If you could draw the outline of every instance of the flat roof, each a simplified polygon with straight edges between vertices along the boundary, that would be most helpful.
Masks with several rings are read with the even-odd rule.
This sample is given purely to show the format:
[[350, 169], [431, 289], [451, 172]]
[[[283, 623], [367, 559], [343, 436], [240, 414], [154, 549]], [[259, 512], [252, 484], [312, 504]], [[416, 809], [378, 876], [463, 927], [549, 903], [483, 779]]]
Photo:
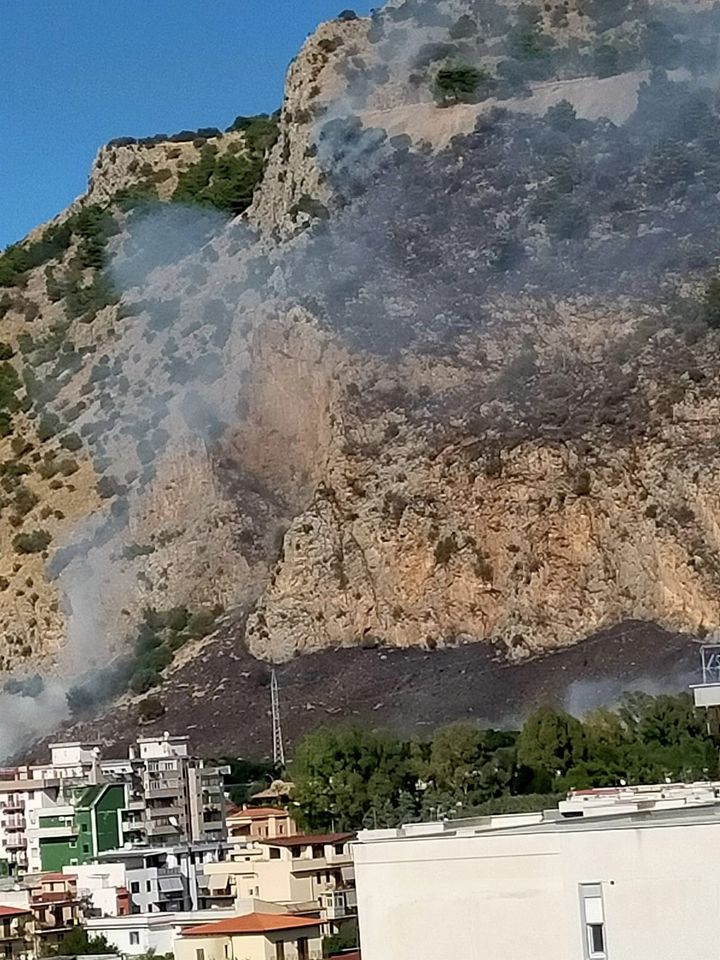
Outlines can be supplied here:
[[155, 846], [141, 845], [119, 848], [98, 852], [96, 859], [126, 856], [151, 856], [161, 854], [191, 853], [195, 851], [203, 852], [221, 849], [228, 850], [232, 847], [228, 841], [215, 841], [207, 840]]
[[302, 834], [289, 836], [254, 838], [260, 843], [273, 846], [293, 847], [300, 846], [333, 844], [337, 844], [347, 842], [355, 837], [355, 833], [351, 832], [339, 833], [303, 835]]
[[432, 823], [411, 824], [394, 829], [366, 830], [359, 833], [355, 842], [359, 844], [379, 842], [434, 840], [445, 838], [461, 838], [548, 833], [567, 833], [707, 825], [720, 826], [720, 801], [708, 801], [687, 806], [643, 809], [613, 813], [611, 809], [604, 813], [598, 811], [591, 816], [564, 816], [556, 810], [540, 813], [489, 817]]

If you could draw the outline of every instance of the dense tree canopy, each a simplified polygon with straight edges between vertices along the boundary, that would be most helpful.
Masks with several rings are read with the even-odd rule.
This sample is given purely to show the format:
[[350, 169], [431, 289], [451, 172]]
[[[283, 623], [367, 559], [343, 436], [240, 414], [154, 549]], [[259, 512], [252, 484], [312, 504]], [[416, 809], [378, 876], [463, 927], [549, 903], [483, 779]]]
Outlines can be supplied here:
[[694, 710], [689, 696], [627, 694], [616, 709], [595, 709], [580, 720], [549, 705], [532, 712], [519, 732], [499, 732], [461, 723], [440, 729], [430, 741], [403, 740], [360, 729], [316, 731], [301, 743], [290, 771], [295, 785], [293, 814], [304, 828], [320, 830], [391, 826], [415, 820], [535, 809], [552, 803], [569, 789], [682, 779], [695, 780], [718, 775], [718, 749], [707, 734], [704, 718]]

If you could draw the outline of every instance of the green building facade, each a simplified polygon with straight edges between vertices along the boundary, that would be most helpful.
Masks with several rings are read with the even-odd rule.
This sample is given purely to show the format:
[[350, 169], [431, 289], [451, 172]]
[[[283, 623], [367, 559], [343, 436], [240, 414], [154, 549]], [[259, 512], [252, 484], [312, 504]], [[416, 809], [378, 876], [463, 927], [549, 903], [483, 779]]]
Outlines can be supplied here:
[[46, 871], [61, 871], [63, 866], [91, 863], [100, 852], [121, 846], [121, 814], [126, 805], [126, 788], [124, 784], [99, 784], [83, 788], [72, 797], [70, 804], [73, 812], [39, 815], [41, 870]]

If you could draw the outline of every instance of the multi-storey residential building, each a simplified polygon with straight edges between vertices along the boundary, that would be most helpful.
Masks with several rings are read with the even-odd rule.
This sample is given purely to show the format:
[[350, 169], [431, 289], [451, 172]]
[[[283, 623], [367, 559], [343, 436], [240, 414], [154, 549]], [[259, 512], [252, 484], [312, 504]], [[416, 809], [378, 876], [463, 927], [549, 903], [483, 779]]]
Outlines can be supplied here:
[[97, 746], [78, 742], [52, 745], [50, 764], [20, 767], [0, 772], [0, 862], [17, 875], [91, 862], [99, 852], [129, 844], [176, 844], [180, 842], [221, 842], [226, 835], [223, 769], [205, 766], [204, 762], [188, 755], [188, 738], [165, 736], [139, 739], [126, 760], [101, 760]]
[[17, 907], [0, 906], [0, 959], [5, 960], [29, 960], [32, 954], [32, 939], [28, 926], [32, 919], [31, 910]]
[[326, 933], [336, 932], [340, 925], [356, 916], [356, 901], [354, 885], [354, 871], [350, 846], [354, 833], [338, 833], [323, 835], [299, 835], [263, 839], [252, 843], [234, 844], [229, 861], [207, 864], [203, 869], [200, 882], [201, 905], [227, 907], [236, 902], [254, 897], [305, 912], [319, 912]]
[[189, 756], [187, 736], [171, 736], [167, 733], [160, 737], [139, 738], [136, 745], [131, 747], [128, 761], [104, 761], [101, 766], [105, 776], [131, 780], [132, 792], [124, 821], [124, 831], [129, 841], [145, 841], [153, 845], [186, 841], [221, 841], [226, 837], [223, 769], [205, 766], [204, 761]]
[[125, 876], [124, 884], [129, 890], [130, 914], [183, 912], [200, 908], [199, 877], [206, 866], [219, 861], [226, 855], [226, 846], [222, 844], [196, 842], [182, 845], [149, 847], [145, 846], [110, 851], [100, 854], [99, 860], [102, 865], [123, 864]]
[[231, 839], [252, 839], [269, 838], [289, 836], [297, 833], [296, 826], [287, 810], [281, 807], [253, 807], [245, 806], [226, 816], [228, 835]]
[[33, 914], [33, 929], [37, 956], [47, 956], [50, 951], [57, 946], [64, 936], [84, 919], [84, 903], [78, 891], [77, 876], [54, 872], [39, 875], [31, 881], [30, 896], [30, 908]]
[[128, 788], [126, 783], [104, 783], [71, 790], [67, 802], [44, 807], [33, 812], [27, 833], [33, 849], [37, 838], [41, 868], [45, 871], [57, 871], [64, 867], [91, 863], [101, 851], [117, 848], [122, 841], [122, 812], [127, 806]]

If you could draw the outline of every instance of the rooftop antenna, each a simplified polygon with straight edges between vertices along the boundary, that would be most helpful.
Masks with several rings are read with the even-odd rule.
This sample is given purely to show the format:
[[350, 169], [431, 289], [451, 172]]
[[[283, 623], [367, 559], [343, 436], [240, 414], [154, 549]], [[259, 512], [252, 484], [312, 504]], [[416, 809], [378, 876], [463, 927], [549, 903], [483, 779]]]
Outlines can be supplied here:
[[279, 694], [277, 678], [274, 668], [271, 674], [271, 704], [273, 735], [273, 759], [275, 765], [284, 768], [285, 764], [285, 757], [281, 725], [279, 703]]

